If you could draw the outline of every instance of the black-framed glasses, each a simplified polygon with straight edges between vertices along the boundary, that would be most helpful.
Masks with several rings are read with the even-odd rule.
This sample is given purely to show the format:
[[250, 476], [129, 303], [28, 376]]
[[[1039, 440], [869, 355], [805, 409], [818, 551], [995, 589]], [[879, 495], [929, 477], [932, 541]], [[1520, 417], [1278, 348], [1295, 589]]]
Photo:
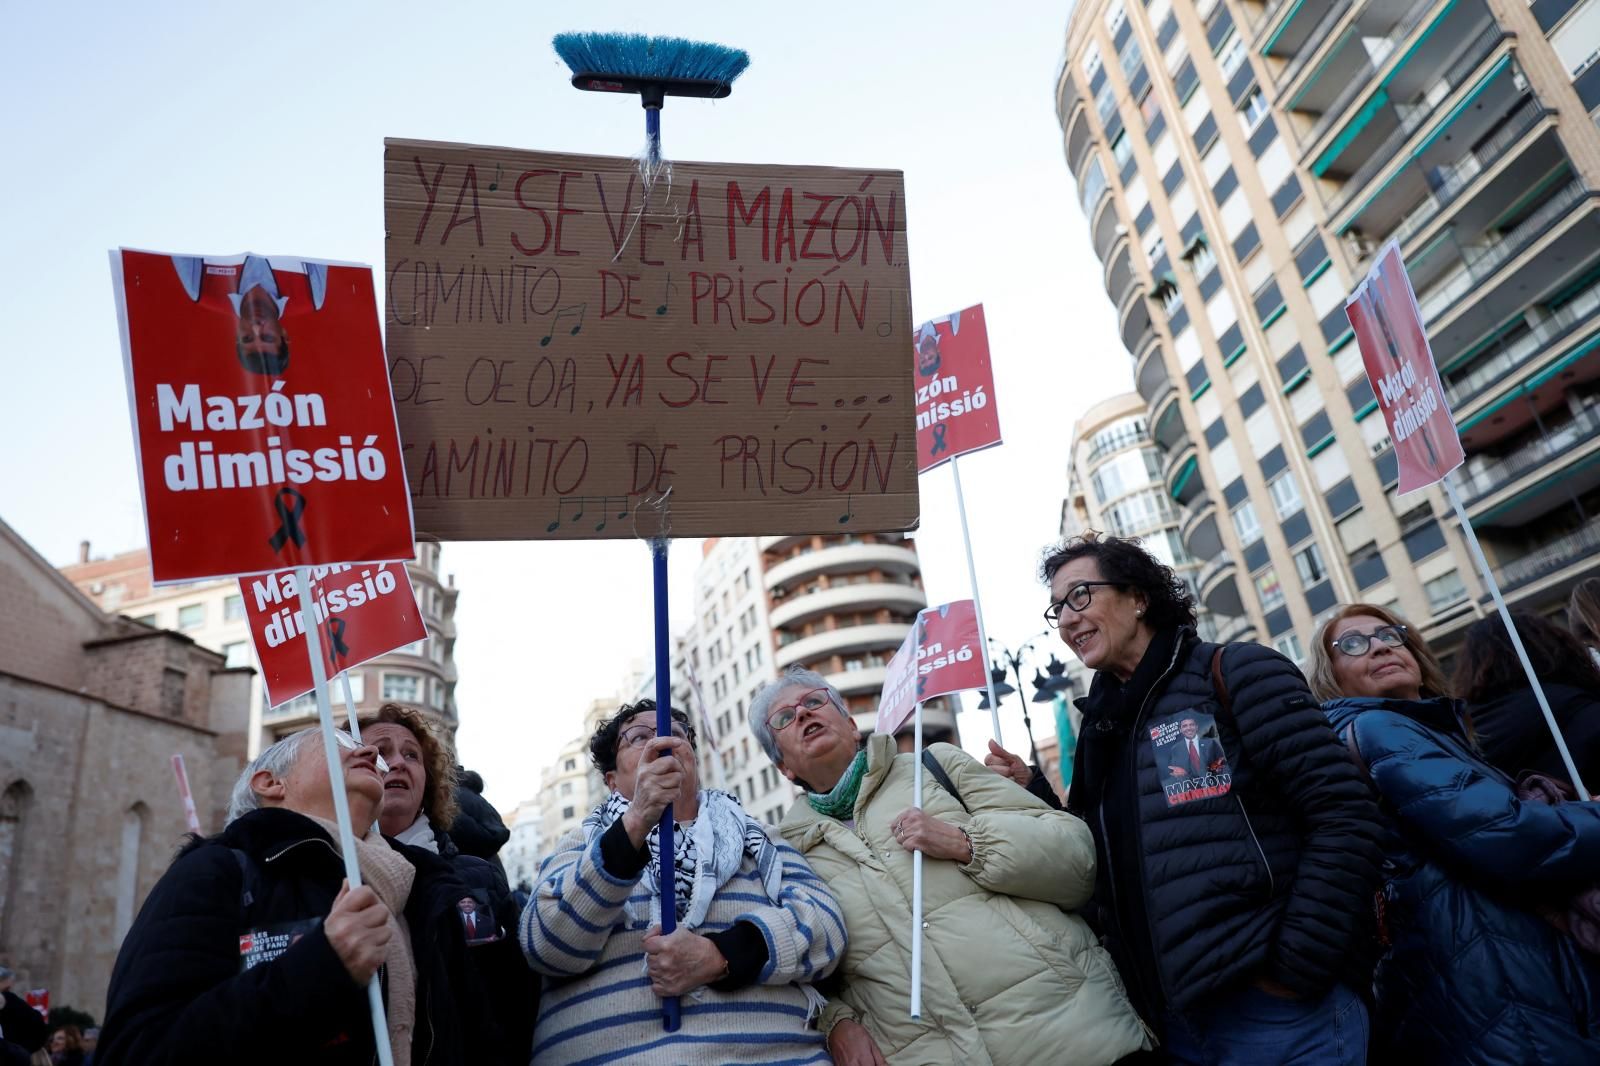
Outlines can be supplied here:
[[[642, 747], [657, 736], [657, 731], [655, 725], [637, 725], [624, 730], [619, 737], [618, 747], [638, 748]], [[688, 741], [687, 733], [681, 725], [674, 722], [672, 729], [672, 737]]]
[[769, 727], [775, 732], [783, 730], [795, 721], [802, 710], [818, 711], [832, 704], [832, 698], [826, 688], [816, 688], [807, 691], [795, 702], [778, 707], [769, 714], [767, 720]]
[[1063, 608], [1069, 608], [1076, 612], [1081, 612], [1089, 606], [1092, 600], [1092, 588], [1101, 586], [1120, 587], [1122, 583], [1107, 581], [1084, 581], [1071, 587], [1063, 599], [1051, 602], [1044, 612], [1044, 618], [1053, 627], [1058, 626]]
[[1370, 634], [1357, 631], [1347, 632], [1334, 641], [1332, 646], [1345, 655], [1354, 658], [1362, 657], [1368, 653], [1374, 640], [1392, 648], [1405, 646], [1407, 629], [1401, 625], [1383, 625], [1374, 630]]

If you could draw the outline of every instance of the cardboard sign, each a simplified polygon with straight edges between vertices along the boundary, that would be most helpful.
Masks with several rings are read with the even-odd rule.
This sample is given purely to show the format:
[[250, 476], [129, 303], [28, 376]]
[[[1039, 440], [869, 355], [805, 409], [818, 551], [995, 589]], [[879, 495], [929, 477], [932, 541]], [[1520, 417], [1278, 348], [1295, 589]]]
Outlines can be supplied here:
[[980, 645], [974, 602], [970, 598], [923, 610], [887, 668], [874, 731], [891, 734], [899, 730], [914, 712], [916, 704], [953, 692], [984, 687], [987, 677], [987, 659]]
[[252, 255], [224, 257], [179, 256], [123, 249], [111, 255], [154, 582], [158, 584], [352, 560], [409, 558], [414, 553], [410, 507], [376, 313], [371, 270], [359, 265]]
[[[329, 677], [428, 636], [404, 563], [339, 565], [311, 570], [313, 610]], [[313, 680], [301, 622], [301, 604], [294, 570], [240, 579], [239, 586], [270, 706], [277, 706], [312, 690]]]
[[1433, 357], [1411, 283], [1405, 269], [1397, 241], [1390, 241], [1377, 257], [1370, 271], [1346, 302], [1346, 312], [1354, 329], [1370, 384], [1387, 424], [1398, 463], [1399, 493], [1405, 494], [1435, 483], [1464, 462], [1464, 452]]
[[959, 455], [1002, 443], [982, 304], [921, 325], [915, 343], [916, 424], [919, 474], [926, 472]]
[[912, 380], [904, 355], [911, 337], [903, 178], [898, 171], [676, 162], [648, 187], [635, 160], [388, 139], [385, 152], [386, 328], [391, 375], [418, 527], [443, 539], [600, 538], [907, 530], [918, 524]]

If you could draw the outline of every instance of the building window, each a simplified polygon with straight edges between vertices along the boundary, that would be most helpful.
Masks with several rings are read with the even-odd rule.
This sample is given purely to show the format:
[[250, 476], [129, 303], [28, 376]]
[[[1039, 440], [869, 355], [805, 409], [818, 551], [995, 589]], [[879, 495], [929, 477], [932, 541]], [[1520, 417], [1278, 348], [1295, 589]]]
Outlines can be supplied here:
[[433, 678], [429, 684], [430, 705], [439, 710], [445, 710], [445, 687], [443, 682]]
[[1119, 53], [1119, 60], [1125, 76], [1131, 80], [1141, 61], [1141, 55], [1137, 38], [1131, 35]]
[[564, 797], [572, 795], [573, 789], [573, 785], [571, 781], [561, 783], [559, 794]]
[[178, 630], [192, 630], [205, 624], [205, 604], [191, 604], [182, 606], [178, 610]]
[[1201, 236], [1195, 240], [1186, 251], [1184, 257], [1197, 279], [1202, 280], [1208, 276], [1216, 269], [1217, 261], [1206, 240]]
[[1273, 644], [1278, 651], [1296, 663], [1303, 661], [1304, 657], [1304, 652], [1300, 642], [1295, 634], [1290, 633], [1276, 639]]
[[157, 627], [157, 616], [153, 613], [133, 617], [133, 621], [155, 628]]
[[1106, 123], [1115, 112], [1116, 108], [1114, 91], [1108, 79], [1101, 86], [1095, 97], [1096, 107], [1102, 124]]
[[348, 673], [351, 692], [351, 698], [354, 703], [359, 704], [365, 700], [364, 681], [365, 675], [360, 672]]
[[1436, 613], [1467, 598], [1467, 592], [1458, 572], [1453, 569], [1426, 583], [1424, 588], [1431, 609]]
[[575, 815], [577, 809], [573, 806], [565, 806], [562, 810], [562, 820], [572, 819]]
[[569, 758], [564, 761], [563, 768], [565, 772], [570, 772], [576, 769], [576, 759]]
[[1131, 140], [1125, 131], [1118, 134], [1111, 147], [1114, 159], [1119, 170], [1124, 167], [1131, 158], [1132, 151]]
[[1125, 7], [1123, 0], [1113, 0], [1112, 4], [1108, 7], [1105, 18], [1108, 33], [1114, 37], [1126, 21]]
[[1274, 568], [1270, 567], [1254, 578], [1256, 588], [1264, 611], [1271, 611], [1285, 602], [1285, 594]]
[[1291, 472], [1284, 472], [1268, 483], [1269, 492], [1273, 500], [1278, 518], [1285, 519], [1300, 511], [1303, 505]]
[[1219, 60], [1222, 74], [1225, 81], [1231, 78], [1238, 69], [1244, 64], [1247, 50], [1243, 38], [1235, 32], [1226, 46]]
[[391, 673], [385, 673], [382, 677], [382, 698], [387, 701], [417, 702], [420, 697], [420, 680], [416, 675]]
[[1183, 306], [1182, 294], [1177, 286], [1168, 282], [1160, 288], [1161, 297], [1163, 308], [1169, 318], [1177, 313]]
[[1262, 531], [1252, 503], [1248, 500], [1235, 507], [1231, 513], [1233, 524], [1242, 544], [1248, 545], [1261, 538]]
[[223, 602], [224, 616], [224, 621], [237, 621], [246, 618], [242, 596], [238, 595], [226, 596]]
[[1102, 68], [1102, 59], [1097, 46], [1091, 45], [1084, 57], [1083, 65], [1085, 80], [1092, 81], [1097, 72]]
[[249, 644], [245, 641], [223, 644], [222, 650], [225, 656], [225, 666], [230, 669], [249, 666]]
[[1267, 115], [1269, 110], [1268, 105], [1261, 90], [1257, 88], [1250, 92], [1240, 109], [1241, 120], [1246, 132], [1251, 133], [1256, 130]]
[[1295, 563], [1302, 585], [1308, 587], [1324, 580], [1328, 573], [1318, 545], [1313, 542], [1294, 554]]

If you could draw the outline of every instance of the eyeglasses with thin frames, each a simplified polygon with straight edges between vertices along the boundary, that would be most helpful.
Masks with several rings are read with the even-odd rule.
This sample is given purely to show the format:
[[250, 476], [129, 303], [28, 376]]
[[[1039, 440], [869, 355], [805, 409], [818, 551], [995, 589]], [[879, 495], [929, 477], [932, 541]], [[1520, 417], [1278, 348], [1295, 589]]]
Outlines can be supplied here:
[[[638, 748], [642, 747], [658, 735], [654, 726], [638, 725], [623, 731], [619, 738], [619, 747]], [[688, 741], [687, 732], [679, 724], [674, 723], [672, 730], [672, 737]]]
[[1080, 613], [1088, 607], [1092, 601], [1092, 588], [1101, 586], [1120, 587], [1122, 583], [1106, 581], [1085, 581], [1073, 586], [1063, 599], [1051, 602], [1044, 612], [1044, 619], [1053, 627], [1060, 625], [1060, 618], [1064, 607]]
[[832, 698], [826, 688], [816, 688], [803, 693], [794, 703], [781, 706], [769, 713], [767, 720], [769, 727], [775, 732], [785, 729], [796, 720], [802, 710], [818, 711], [832, 704]]

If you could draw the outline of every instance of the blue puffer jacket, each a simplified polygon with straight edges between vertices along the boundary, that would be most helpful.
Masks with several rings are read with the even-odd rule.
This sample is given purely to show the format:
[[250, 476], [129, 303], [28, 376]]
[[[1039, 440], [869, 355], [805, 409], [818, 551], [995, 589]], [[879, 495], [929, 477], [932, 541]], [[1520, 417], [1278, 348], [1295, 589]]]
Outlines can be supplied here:
[[1600, 1062], [1600, 964], [1523, 905], [1536, 898], [1561, 899], [1600, 876], [1600, 803], [1573, 803], [1555, 807], [1518, 801], [1511, 780], [1471, 753], [1463, 737], [1455, 701], [1352, 698], [1329, 701], [1323, 708], [1341, 737], [1351, 728], [1386, 815], [1384, 907], [1390, 945], [1377, 968], [1374, 1026], [1375, 1062], [1490, 1064], [1579, 1064]]

